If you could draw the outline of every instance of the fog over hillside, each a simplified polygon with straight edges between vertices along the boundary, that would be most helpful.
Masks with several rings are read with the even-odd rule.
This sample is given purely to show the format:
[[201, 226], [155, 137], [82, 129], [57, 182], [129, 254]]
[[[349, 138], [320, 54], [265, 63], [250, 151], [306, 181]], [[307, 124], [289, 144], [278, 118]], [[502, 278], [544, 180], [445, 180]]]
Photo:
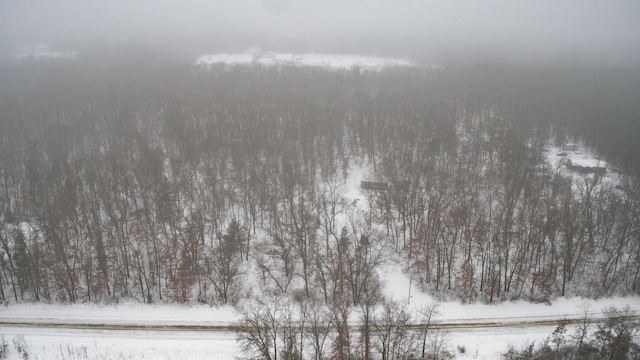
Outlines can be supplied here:
[[153, 40], [155, 44], [188, 47], [194, 51], [239, 51], [250, 46], [259, 46], [277, 51], [334, 52], [409, 57], [419, 61], [445, 63], [455, 62], [498, 61], [529, 63], [594, 65], [603, 66], [637, 66], [640, 62], [640, 2], [629, 0], [599, 1], [594, 0], [542, 1], [519, 2], [500, 0], [463, 1], [403, 0], [332, 0], [320, 1], [304, 0], [172, 1], [168, 0], [112, 1], [45, 0], [28, 2], [13, 0], [0, 1], [0, 47], [5, 51], [27, 44], [45, 43], [68, 47], [95, 42], [131, 40], [142, 41]]
[[393, 360], [398, 359], [640, 359], [640, 37], [640, 0], [34, 0], [0, 0], [0, 359], [279, 359]]

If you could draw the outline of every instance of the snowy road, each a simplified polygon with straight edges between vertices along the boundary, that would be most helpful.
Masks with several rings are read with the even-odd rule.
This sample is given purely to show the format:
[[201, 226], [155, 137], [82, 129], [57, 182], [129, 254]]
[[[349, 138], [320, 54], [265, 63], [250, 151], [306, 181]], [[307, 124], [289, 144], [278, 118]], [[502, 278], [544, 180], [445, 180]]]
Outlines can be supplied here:
[[[108, 332], [122, 331], [155, 332], [179, 332], [237, 333], [243, 328], [229, 324], [222, 325], [180, 324], [148, 324], [114, 323], [109, 324], [93, 322], [60, 322], [32, 321], [8, 320], [0, 317], [0, 328], [50, 329], [81, 330], [90, 330]], [[439, 322], [430, 326], [430, 328], [451, 331], [457, 331], [494, 328], [524, 328], [556, 326], [562, 321], [567, 325], [573, 325], [582, 323], [583, 319], [577, 315], [572, 317], [566, 316], [526, 316], [491, 318], [458, 319], [457, 321]], [[603, 312], [589, 314], [588, 324], [601, 323], [606, 317]], [[640, 310], [631, 310], [633, 320], [640, 320]], [[424, 328], [424, 324], [415, 323], [406, 327], [410, 329], [419, 329]], [[359, 325], [353, 325], [352, 330], [359, 330]]]
[[[231, 325], [238, 321], [238, 314], [230, 307], [159, 305], [147, 305], [123, 303], [114, 305], [76, 304], [75, 305], [15, 304], [0, 307], [0, 335], [12, 350], [16, 341], [24, 341], [31, 352], [31, 359], [177, 359], [181, 360], [212, 359], [232, 360], [239, 354], [236, 329]], [[493, 305], [446, 302], [440, 304], [441, 315], [439, 327], [444, 331], [449, 347], [456, 352], [456, 359], [496, 359], [511, 346], [522, 348], [533, 342], [540, 343], [552, 333], [560, 320], [579, 321], [583, 309], [588, 308], [590, 319], [603, 318], [603, 309], [613, 305], [620, 309], [628, 305], [637, 320], [640, 313], [640, 297], [620, 297], [590, 300], [580, 298], [558, 299], [551, 304], [534, 304], [523, 302], [509, 302]], [[389, 273], [396, 294], [407, 293], [409, 281], [401, 277], [401, 271]], [[409, 310], [415, 311], [434, 299], [414, 290]], [[357, 328], [358, 315], [353, 313], [353, 325]], [[9, 359], [21, 359], [14, 350]], [[568, 325], [567, 334], [573, 334], [574, 326]]]
[[[114, 359], [178, 359], [182, 360], [203, 359], [232, 359], [238, 354], [237, 329], [229, 325], [148, 325], [83, 323], [75, 322], [49, 323], [40, 321], [24, 322], [13, 322], [1, 321], [0, 326], [0, 333], [7, 342], [14, 342], [23, 339], [29, 348], [33, 358], [58, 359]], [[533, 342], [543, 341], [554, 329], [560, 320], [565, 320], [569, 325], [581, 322], [579, 318], [568, 319], [564, 317], [552, 319], [544, 316], [520, 317], [495, 319], [476, 318], [471, 321], [457, 321], [438, 324], [432, 327], [443, 330], [448, 342], [457, 352], [457, 359], [495, 359], [510, 346], [521, 348]], [[594, 314], [591, 323], [599, 320], [602, 314]], [[640, 319], [636, 312], [635, 319]], [[412, 325], [417, 328], [422, 325]]]

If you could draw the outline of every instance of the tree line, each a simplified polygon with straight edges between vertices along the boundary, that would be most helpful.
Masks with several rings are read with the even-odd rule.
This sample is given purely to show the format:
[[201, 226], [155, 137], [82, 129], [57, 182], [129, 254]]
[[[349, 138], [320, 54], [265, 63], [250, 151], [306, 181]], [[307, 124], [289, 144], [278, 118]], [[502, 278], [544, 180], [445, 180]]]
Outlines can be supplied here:
[[[378, 72], [340, 71], [298, 67], [216, 66], [206, 68], [174, 64], [146, 66], [136, 63], [101, 64], [79, 61], [6, 64], [0, 68], [1, 255], [0, 296], [4, 301], [110, 301], [128, 297], [147, 302], [199, 302], [233, 305], [246, 296], [247, 273], [254, 272], [260, 285], [275, 294], [317, 299], [325, 304], [371, 306], [381, 303], [379, 269], [393, 251], [406, 259], [407, 270], [422, 288], [442, 298], [489, 302], [518, 298], [545, 301], [555, 296], [574, 295], [597, 296], [638, 292], [640, 268], [640, 184], [637, 180], [637, 146], [638, 82], [621, 70], [541, 69], [500, 65], [435, 69], [389, 69]], [[572, 175], [543, 161], [550, 145], [577, 140], [606, 156], [619, 170], [617, 183], [595, 175]], [[388, 191], [362, 191], [370, 207], [364, 211], [344, 199], [345, 182], [354, 166], [371, 168], [371, 180], [388, 183]]]

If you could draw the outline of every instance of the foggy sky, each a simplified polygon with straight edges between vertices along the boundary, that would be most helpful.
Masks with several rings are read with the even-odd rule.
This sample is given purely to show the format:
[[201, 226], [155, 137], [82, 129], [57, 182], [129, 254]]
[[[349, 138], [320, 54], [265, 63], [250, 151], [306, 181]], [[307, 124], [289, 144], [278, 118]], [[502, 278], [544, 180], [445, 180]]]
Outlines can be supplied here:
[[435, 54], [441, 57], [473, 58], [478, 60], [527, 62], [546, 61], [563, 61], [612, 66], [640, 66], [640, 1], [634, 0], [446, 0], [199, 0], [195, 1], [159, 0], [0, 0], [0, 48], [64, 41], [102, 41], [124, 39], [184, 40], [196, 39], [206, 45], [206, 38], [229, 39], [230, 43], [237, 42], [238, 51], [247, 46], [280, 47], [283, 52], [291, 44], [297, 44], [309, 51], [326, 51], [384, 53], [375, 55], [415, 56]]

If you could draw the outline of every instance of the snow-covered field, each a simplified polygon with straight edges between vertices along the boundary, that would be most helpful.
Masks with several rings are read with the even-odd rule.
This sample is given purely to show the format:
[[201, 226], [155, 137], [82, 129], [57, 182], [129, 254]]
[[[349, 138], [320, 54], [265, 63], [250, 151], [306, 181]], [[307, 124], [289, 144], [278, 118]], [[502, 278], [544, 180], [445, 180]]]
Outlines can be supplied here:
[[179, 332], [136, 330], [126, 330], [114, 331], [81, 329], [49, 329], [4, 327], [0, 326], [0, 332], [5, 341], [10, 347], [9, 359], [19, 359], [23, 358], [14, 350], [14, 342], [24, 341], [29, 352], [29, 359], [49, 360], [54, 359], [151, 359], [158, 360], [165, 359], [188, 360], [209, 359], [232, 360], [237, 353], [236, 334], [221, 332], [207, 332], [189, 331]]
[[355, 67], [370, 70], [379, 70], [386, 67], [393, 66], [407, 67], [416, 66], [414, 62], [404, 59], [376, 57], [370, 56], [327, 54], [308, 54], [276, 53], [262, 54], [262, 56], [256, 56], [250, 53], [232, 54], [220, 53], [222, 54], [202, 55], [196, 60], [196, 64], [201, 65], [223, 64], [228, 65], [233, 65], [250, 64], [254, 63], [264, 65], [290, 65], [322, 67], [340, 69], [349, 69]]

